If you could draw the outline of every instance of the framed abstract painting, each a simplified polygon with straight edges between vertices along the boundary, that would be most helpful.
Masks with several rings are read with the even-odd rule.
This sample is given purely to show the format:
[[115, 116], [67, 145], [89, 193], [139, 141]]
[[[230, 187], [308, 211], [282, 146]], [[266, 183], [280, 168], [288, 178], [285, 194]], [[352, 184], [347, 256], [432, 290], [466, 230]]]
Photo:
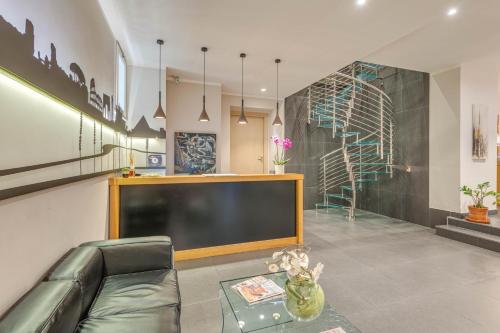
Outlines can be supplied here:
[[216, 173], [216, 134], [204, 133], [175, 132], [174, 137], [175, 150], [174, 167], [174, 174], [201, 174]]

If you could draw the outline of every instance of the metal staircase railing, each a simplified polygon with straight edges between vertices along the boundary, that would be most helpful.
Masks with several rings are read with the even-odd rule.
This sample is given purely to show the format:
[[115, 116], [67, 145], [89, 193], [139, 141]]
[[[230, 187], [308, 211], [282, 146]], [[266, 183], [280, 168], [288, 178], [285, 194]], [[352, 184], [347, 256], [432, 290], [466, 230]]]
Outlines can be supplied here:
[[321, 164], [319, 172], [319, 187], [323, 197], [323, 202], [316, 204], [316, 209], [326, 208], [347, 209], [349, 221], [355, 219], [356, 196], [362, 191], [364, 184], [376, 182], [383, 175], [393, 176], [393, 163], [394, 149], [393, 144], [394, 122], [392, 101], [384, 91], [380, 73], [383, 67], [378, 65], [356, 62], [325, 78], [311, 85], [308, 90], [308, 124], [323, 128], [331, 128], [334, 141], [339, 147], [321, 158]]

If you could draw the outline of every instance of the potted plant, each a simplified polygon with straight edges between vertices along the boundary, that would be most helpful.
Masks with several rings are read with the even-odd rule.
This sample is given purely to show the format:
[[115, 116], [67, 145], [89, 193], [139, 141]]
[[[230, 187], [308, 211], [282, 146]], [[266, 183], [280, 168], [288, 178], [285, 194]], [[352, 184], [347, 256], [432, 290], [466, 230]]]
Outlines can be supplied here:
[[485, 183], [478, 184], [475, 189], [473, 189], [466, 185], [462, 186], [459, 190], [465, 195], [472, 197], [473, 204], [468, 206], [469, 214], [465, 219], [472, 222], [489, 224], [490, 220], [488, 217], [488, 208], [484, 204], [484, 199], [488, 197], [494, 197], [498, 198], [500, 196], [497, 192], [490, 190], [490, 182], [483, 182]]
[[293, 147], [292, 141], [288, 138], [284, 138], [283, 140], [277, 136], [272, 136], [272, 140], [276, 147], [276, 152], [273, 161], [275, 168], [275, 174], [284, 174], [284, 170], [285, 164], [289, 162], [290, 158], [286, 158], [286, 152]]
[[122, 177], [127, 178], [129, 177], [130, 168], [126, 167], [122, 168], [121, 169]]
[[292, 248], [284, 249], [273, 254], [271, 261], [267, 261], [266, 263], [270, 272], [274, 273], [282, 269], [287, 272], [288, 279], [285, 284], [285, 297], [284, 302], [287, 312], [294, 318], [299, 321], [309, 321], [318, 317], [321, 313], [323, 309], [325, 299], [323, 290], [317, 282], [323, 270], [324, 266], [322, 263], [318, 263], [314, 268], [309, 268], [309, 260], [308, 253], [310, 249], [302, 246]]

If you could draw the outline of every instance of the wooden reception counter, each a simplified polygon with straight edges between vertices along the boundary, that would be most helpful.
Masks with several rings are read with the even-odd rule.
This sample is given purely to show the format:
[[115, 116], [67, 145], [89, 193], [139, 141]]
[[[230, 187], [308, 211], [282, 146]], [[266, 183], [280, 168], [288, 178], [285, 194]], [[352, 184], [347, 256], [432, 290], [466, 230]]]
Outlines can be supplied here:
[[109, 180], [110, 197], [109, 228], [109, 239], [157, 235], [167, 235], [172, 238], [176, 251], [175, 260], [184, 260], [280, 247], [303, 243], [303, 174], [286, 174], [284, 175], [230, 175], [139, 177], [128, 178], [116, 177]]

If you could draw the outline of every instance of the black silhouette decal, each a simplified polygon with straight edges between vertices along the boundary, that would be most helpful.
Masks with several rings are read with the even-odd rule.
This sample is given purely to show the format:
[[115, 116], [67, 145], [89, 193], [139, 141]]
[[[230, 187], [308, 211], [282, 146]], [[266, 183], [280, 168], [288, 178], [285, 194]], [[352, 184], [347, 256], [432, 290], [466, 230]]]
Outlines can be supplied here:
[[126, 126], [122, 110], [114, 106], [113, 97], [105, 94], [101, 98], [96, 91], [96, 83], [94, 77], [89, 81], [90, 89], [88, 88], [85, 76], [79, 65], [75, 63], [71, 63], [68, 74], [57, 63], [57, 50], [55, 45], [51, 43], [51, 51], [50, 58], [46, 55], [42, 58], [39, 51], [34, 56], [34, 26], [30, 20], [26, 20], [24, 33], [20, 32], [0, 15], [0, 40], [2, 47], [0, 47], [0, 67], [4, 68], [43, 90], [72, 105], [87, 115], [119, 132], [126, 133]]

